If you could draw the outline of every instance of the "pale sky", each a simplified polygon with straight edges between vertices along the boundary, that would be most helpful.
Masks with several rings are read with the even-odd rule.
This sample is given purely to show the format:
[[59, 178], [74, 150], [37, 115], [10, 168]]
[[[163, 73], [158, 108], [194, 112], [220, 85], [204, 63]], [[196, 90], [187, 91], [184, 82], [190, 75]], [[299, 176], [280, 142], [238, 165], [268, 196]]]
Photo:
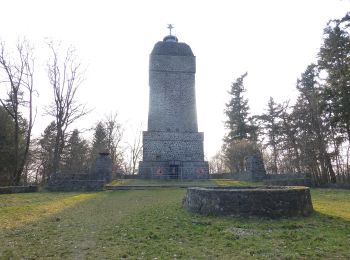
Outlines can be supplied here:
[[161, 0], [130, 0], [126, 1], [112, 0], [89, 1], [85, 0], [0, 0], [0, 38], [9, 45], [17, 39], [24, 37], [35, 45], [37, 90], [41, 95], [36, 99], [39, 109], [33, 135], [38, 136], [52, 119], [43, 116], [43, 108], [52, 99], [51, 90], [46, 77], [45, 62], [47, 55], [46, 39], [54, 39], [66, 45], [75, 45], [83, 64], [87, 68], [85, 81], [78, 92], [79, 100], [93, 110], [90, 114], [76, 124], [76, 127], [89, 128], [106, 114], [117, 112], [126, 129], [125, 137], [130, 139], [139, 125], [143, 123], [143, 130], [147, 130], [148, 96], [148, 69], [149, 55], [155, 43], [168, 34], [167, 24], [172, 23], [175, 27], [174, 31], [180, 42], [185, 42], [190, 45], [197, 59], [196, 90], [199, 130], [203, 132], [205, 137], [204, 145], [207, 158], [211, 157], [221, 146], [224, 133], [224, 109], [229, 97], [227, 93], [233, 81], [247, 71], [248, 75], [245, 84], [252, 114], [259, 114], [263, 112], [270, 96], [279, 102], [289, 99], [293, 100], [296, 95], [295, 84], [297, 79], [309, 64], [314, 62], [322, 41], [322, 34], [328, 20], [343, 17], [350, 8], [350, 0], [256, 0], [226, 1], [222, 0], [210, 1], [179, 0], [175, 1]]

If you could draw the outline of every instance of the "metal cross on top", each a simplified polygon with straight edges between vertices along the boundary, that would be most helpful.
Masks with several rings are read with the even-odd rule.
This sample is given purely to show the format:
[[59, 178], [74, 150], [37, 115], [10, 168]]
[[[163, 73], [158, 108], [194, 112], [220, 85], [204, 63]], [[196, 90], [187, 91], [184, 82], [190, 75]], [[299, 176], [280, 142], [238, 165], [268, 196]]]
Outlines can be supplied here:
[[171, 33], [173, 28], [175, 27], [171, 24], [168, 24], [168, 25], [167, 29], [168, 28], [170, 32], [170, 35], [173, 35]]

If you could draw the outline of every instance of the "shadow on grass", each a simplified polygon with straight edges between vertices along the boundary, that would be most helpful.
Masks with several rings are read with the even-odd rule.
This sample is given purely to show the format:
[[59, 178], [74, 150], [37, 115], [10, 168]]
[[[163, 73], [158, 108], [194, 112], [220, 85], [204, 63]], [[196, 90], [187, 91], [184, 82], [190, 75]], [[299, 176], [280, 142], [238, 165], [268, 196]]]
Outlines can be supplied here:
[[[58, 213], [83, 201], [97, 197], [97, 193], [79, 193], [81, 194], [73, 193], [38, 193], [32, 194], [28, 193], [26, 194], [12, 194], [12, 196], [4, 196], [0, 197], [1, 204], [0, 213], [0, 228], [18, 228], [29, 223], [39, 221], [42, 219]], [[29, 198], [32, 196], [37, 199]], [[5, 200], [10, 197], [9, 201]]]
[[[83, 200], [54, 213], [44, 218], [40, 218], [23, 226], [7, 229], [0, 229], [0, 258], [28, 258], [109, 259], [117, 258], [172, 259], [176, 258], [191, 259], [248, 259], [254, 258], [265, 259], [296, 259], [321, 258], [325, 259], [334, 258], [350, 258], [350, 253], [348, 246], [350, 239], [350, 225], [349, 221], [339, 217], [337, 211], [322, 213], [317, 211], [309, 217], [283, 219], [223, 217], [204, 216], [190, 213], [181, 207], [181, 201], [185, 193], [184, 189], [169, 188], [156, 190], [100, 192], [95, 198]], [[312, 194], [315, 203], [327, 203], [328, 195], [317, 191]], [[335, 201], [347, 198], [340, 193], [335, 193]]]
[[[158, 190], [148, 192], [144, 191], [101, 192], [95, 193], [68, 194], [68, 198], [60, 198], [55, 200], [51, 197], [62, 193], [49, 194], [50, 199], [36, 206], [41, 210], [32, 211], [35, 216], [32, 216], [28, 222], [24, 221], [19, 225], [13, 225], [10, 227], [0, 228], [0, 259], [4, 259], [13, 258], [17, 259], [56, 258], [83, 259], [95, 256], [98, 258], [108, 259], [112, 258], [110, 254], [115, 255], [118, 250], [114, 248], [110, 248], [106, 249], [104, 244], [111, 236], [110, 231], [121, 222], [134, 216], [144, 209], [150, 207], [155, 207], [159, 204], [168, 202], [183, 196], [183, 190], [179, 189], [173, 193], [163, 193]], [[21, 205], [20, 217], [25, 217], [27, 205]], [[59, 210], [55, 210], [55, 204], [59, 202], [60, 205]], [[52, 201], [50, 208], [46, 209], [48, 201]], [[4, 214], [11, 219], [15, 214], [8, 215]], [[74, 203], [69, 202], [74, 198]], [[48, 211], [40, 211], [44, 208]]]

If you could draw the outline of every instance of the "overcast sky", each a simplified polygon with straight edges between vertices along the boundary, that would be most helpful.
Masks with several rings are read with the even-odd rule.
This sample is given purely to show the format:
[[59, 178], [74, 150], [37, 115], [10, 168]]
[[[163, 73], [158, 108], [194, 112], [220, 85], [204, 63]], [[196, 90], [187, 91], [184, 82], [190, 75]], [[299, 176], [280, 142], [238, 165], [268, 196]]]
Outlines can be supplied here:
[[196, 87], [199, 130], [205, 134], [205, 152], [209, 158], [220, 148], [224, 130], [223, 123], [225, 119], [223, 112], [231, 83], [243, 73], [249, 72], [245, 84], [251, 112], [257, 114], [263, 112], [270, 96], [279, 102], [289, 99], [293, 100], [296, 96], [295, 83], [308, 64], [315, 62], [322, 39], [323, 30], [328, 20], [343, 17], [350, 8], [350, 0], [284, 0], [198, 1], [182, 0], [172, 1], [164, 0], [154, 1], [130, 0], [126, 1], [110, 0], [89, 1], [85, 0], [22, 0], [0, 0], [0, 38], [9, 45], [18, 38], [25, 37], [36, 46], [36, 78], [37, 88], [40, 95], [36, 100], [39, 108], [34, 134], [39, 135], [50, 121], [50, 118], [44, 117], [42, 108], [47, 105], [52, 97], [45, 72], [45, 61], [47, 56], [45, 39], [54, 39], [66, 45], [75, 45], [83, 64], [87, 68], [85, 81], [78, 92], [80, 101], [94, 110], [75, 126], [89, 128], [106, 114], [117, 111], [126, 128], [126, 138], [131, 137], [142, 122], [144, 131], [147, 127], [148, 99], [148, 69], [149, 55], [155, 43], [168, 34], [167, 24], [172, 23], [176, 27], [173, 31], [180, 41], [190, 45], [197, 59]]

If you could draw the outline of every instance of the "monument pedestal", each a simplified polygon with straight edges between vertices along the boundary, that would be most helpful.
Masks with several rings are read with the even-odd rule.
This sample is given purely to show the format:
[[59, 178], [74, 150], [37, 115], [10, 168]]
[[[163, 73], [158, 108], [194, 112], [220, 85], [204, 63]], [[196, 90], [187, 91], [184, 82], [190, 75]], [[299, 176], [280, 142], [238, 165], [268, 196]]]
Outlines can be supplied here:
[[209, 175], [209, 171], [208, 162], [204, 161], [203, 146], [203, 133], [169, 132], [153, 132], [147, 131], [143, 133], [143, 161], [140, 162], [139, 167], [139, 174], [142, 178], [159, 179], [208, 179]]
[[139, 174], [141, 178], [150, 179], [178, 180], [206, 179], [210, 178], [209, 177], [209, 171], [208, 162], [204, 161], [176, 161], [174, 165], [174, 161], [149, 161], [147, 162], [141, 161], [139, 165]]

